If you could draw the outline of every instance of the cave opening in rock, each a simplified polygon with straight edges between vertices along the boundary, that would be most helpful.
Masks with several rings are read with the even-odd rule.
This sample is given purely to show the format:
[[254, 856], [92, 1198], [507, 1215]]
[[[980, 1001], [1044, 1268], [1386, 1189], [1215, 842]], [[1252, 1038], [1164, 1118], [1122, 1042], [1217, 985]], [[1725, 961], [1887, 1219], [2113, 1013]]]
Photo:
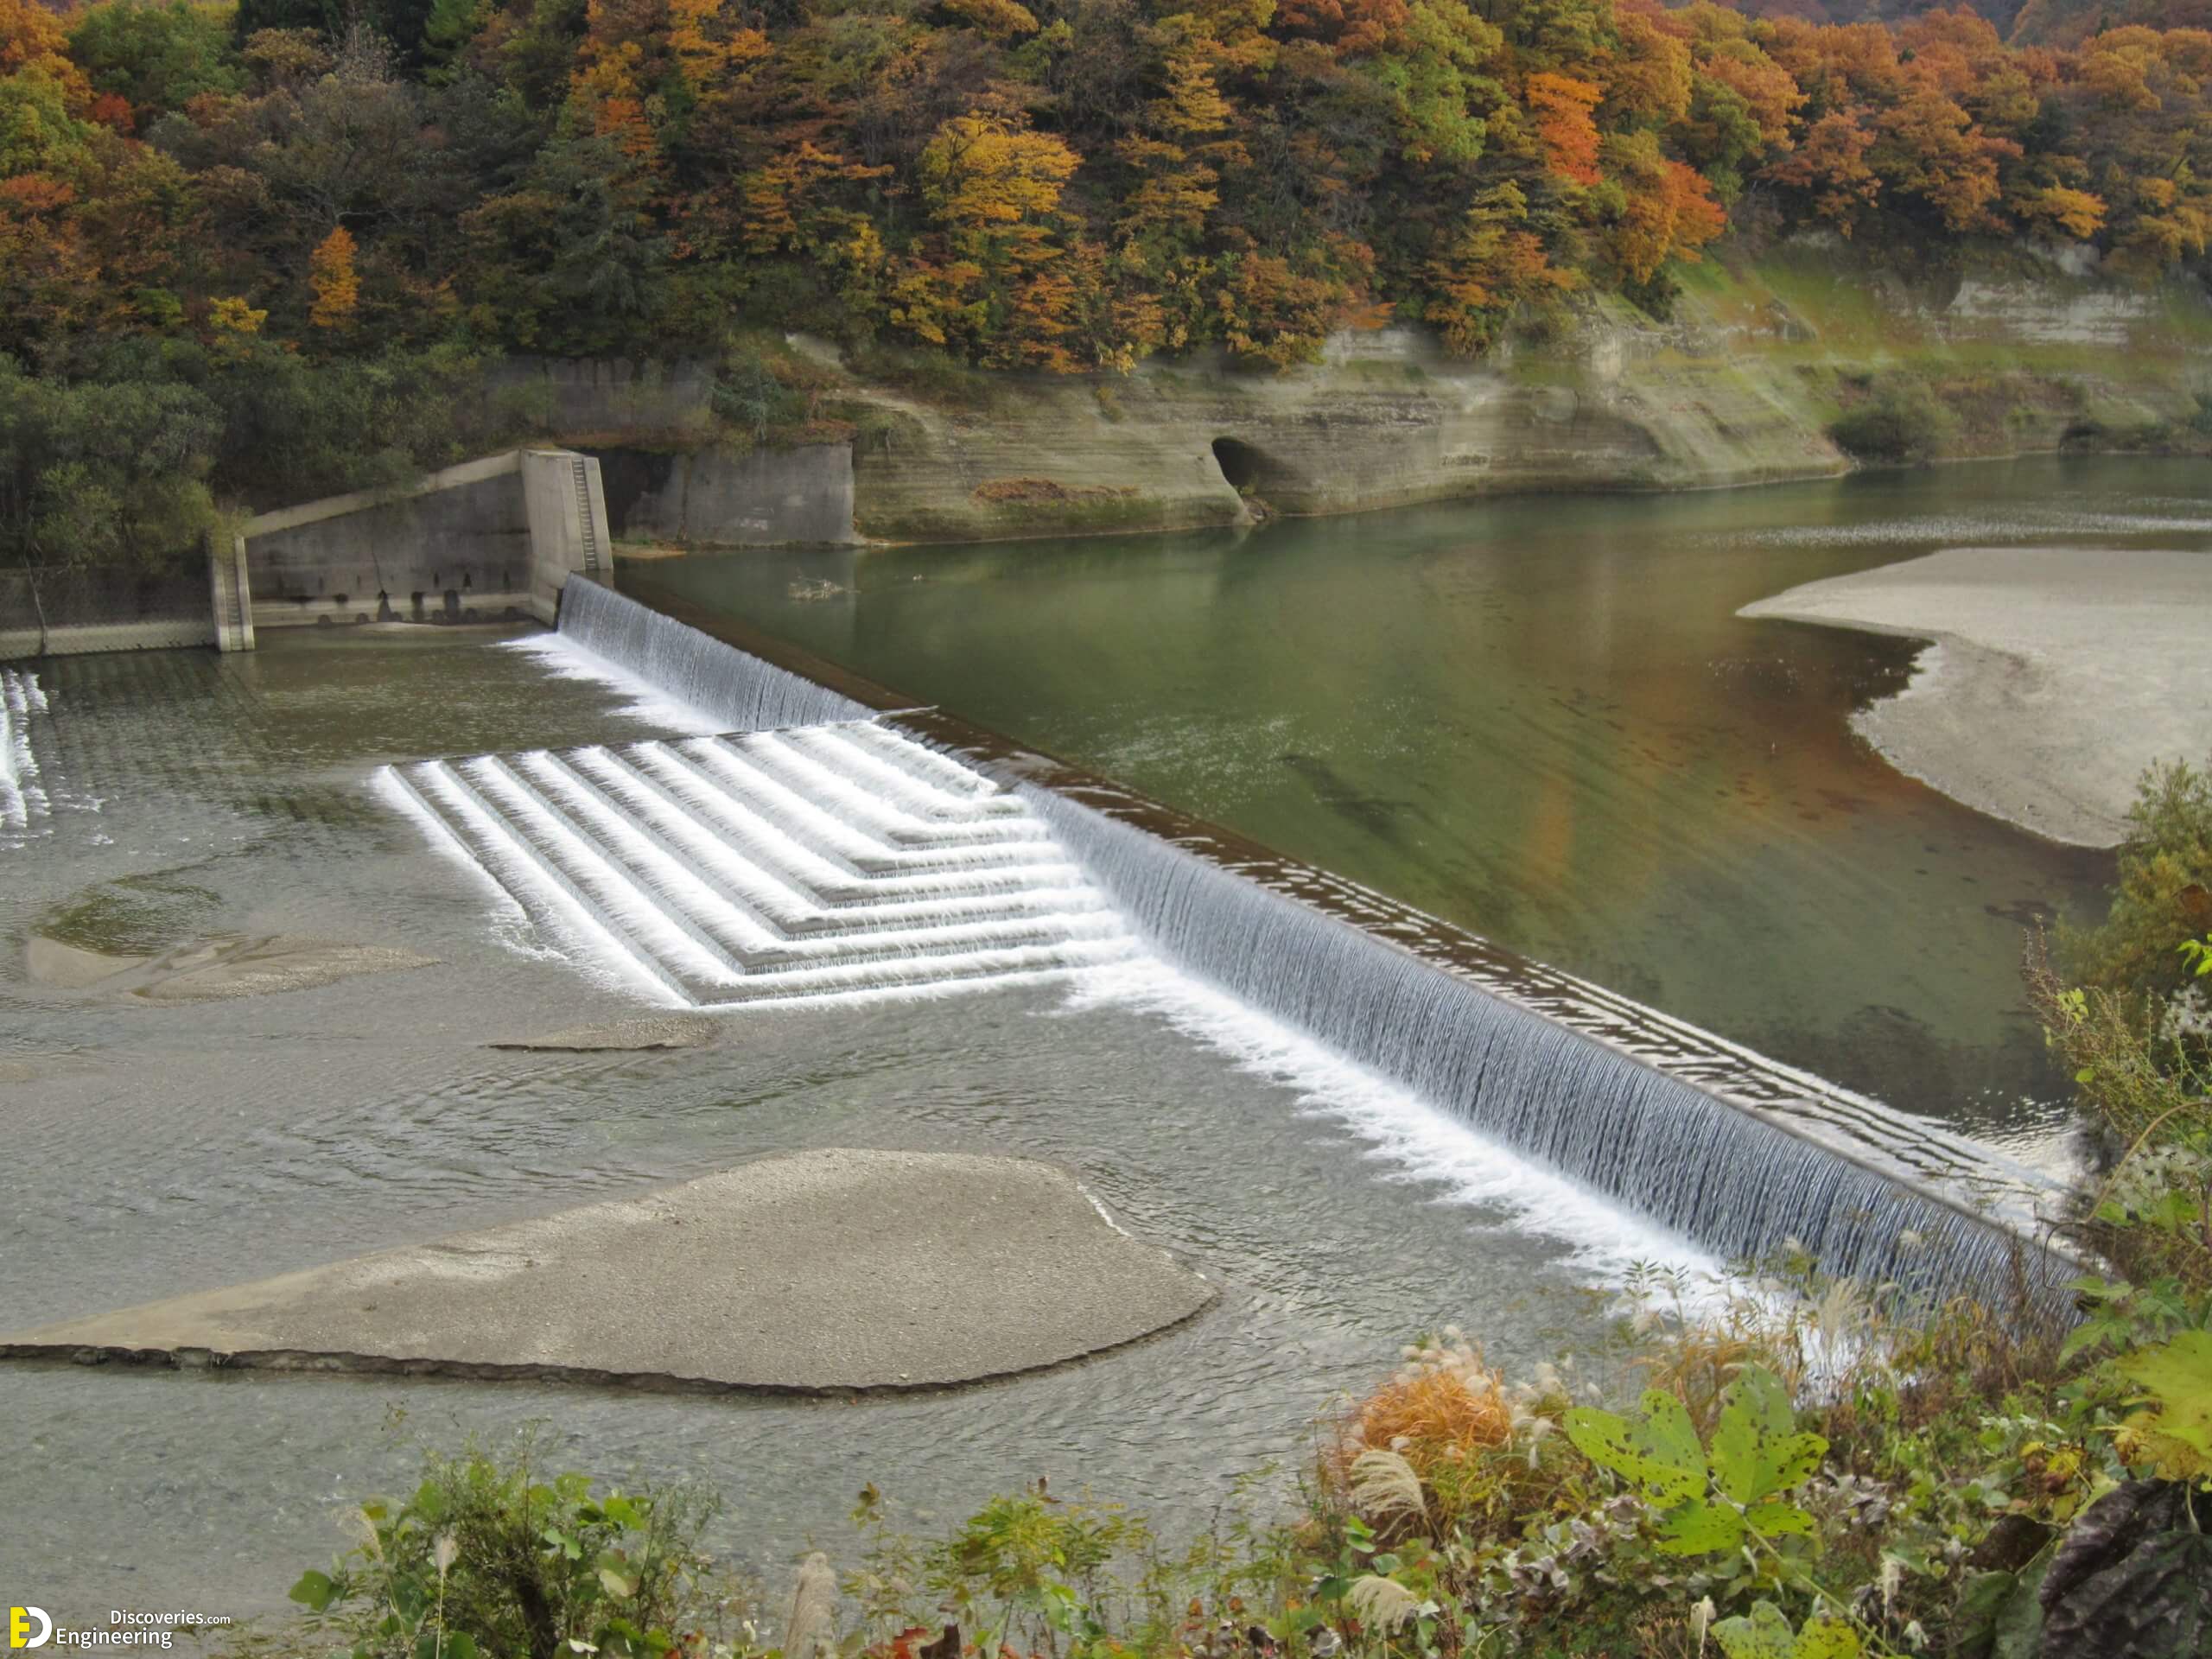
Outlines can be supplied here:
[[1242, 493], [1249, 493], [1259, 485], [1265, 463], [1262, 453], [1251, 446], [1232, 438], [1222, 437], [1212, 441], [1211, 450], [1227, 483]]

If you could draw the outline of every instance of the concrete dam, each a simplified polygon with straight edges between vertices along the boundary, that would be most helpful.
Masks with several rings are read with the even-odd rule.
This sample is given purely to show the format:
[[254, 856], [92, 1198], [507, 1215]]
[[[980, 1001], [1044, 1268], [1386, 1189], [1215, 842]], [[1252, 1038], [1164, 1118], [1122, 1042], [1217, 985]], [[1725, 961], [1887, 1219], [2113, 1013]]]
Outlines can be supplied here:
[[2023, 1283], [2047, 1301], [2072, 1269], [2035, 1236], [2047, 1182], [1987, 1147], [1797, 1071], [1053, 760], [810, 661], [770, 662], [772, 641], [749, 650], [588, 581], [569, 582], [558, 620], [565, 641], [697, 707], [724, 730], [682, 741], [480, 756], [399, 766], [384, 775], [389, 797], [590, 967], [674, 1007], [713, 1010], [777, 1001], [930, 995], [1065, 977], [1147, 954], [1233, 997], [1535, 1162], [1724, 1258], [1756, 1258], [1800, 1247], [1830, 1270], [1936, 1294], [1998, 1295]]

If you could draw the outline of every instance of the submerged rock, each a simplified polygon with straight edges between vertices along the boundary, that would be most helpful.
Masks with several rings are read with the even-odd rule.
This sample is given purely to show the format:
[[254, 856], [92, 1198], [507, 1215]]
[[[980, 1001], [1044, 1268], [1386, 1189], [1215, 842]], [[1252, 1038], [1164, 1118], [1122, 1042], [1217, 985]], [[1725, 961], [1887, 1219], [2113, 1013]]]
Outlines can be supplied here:
[[315, 988], [359, 976], [433, 966], [437, 959], [402, 949], [279, 936], [200, 941], [152, 957], [107, 954], [35, 933], [26, 946], [26, 968], [33, 982], [63, 988], [110, 988], [155, 1003], [180, 1003], [229, 999]]
[[147, 963], [151, 957], [111, 954], [91, 950], [40, 934], [33, 934], [26, 943], [25, 968], [31, 982], [68, 989], [85, 988]]
[[689, 1048], [708, 1046], [715, 1040], [722, 1023], [713, 1016], [671, 1014], [569, 1027], [539, 1037], [493, 1041], [485, 1046], [494, 1049], [537, 1052], [564, 1052], [638, 1051]]
[[397, 971], [434, 965], [437, 959], [402, 949], [278, 936], [208, 943], [174, 951], [149, 966], [147, 982], [135, 988], [135, 995], [155, 1002], [179, 1002], [218, 1000], [315, 988], [362, 975]]

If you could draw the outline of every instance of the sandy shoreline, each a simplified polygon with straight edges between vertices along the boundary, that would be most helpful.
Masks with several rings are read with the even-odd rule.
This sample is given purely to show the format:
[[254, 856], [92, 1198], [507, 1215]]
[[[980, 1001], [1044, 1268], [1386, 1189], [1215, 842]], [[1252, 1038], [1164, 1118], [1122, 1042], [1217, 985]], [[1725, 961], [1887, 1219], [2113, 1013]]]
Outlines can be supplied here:
[[2212, 554], [2179, 551], [1968, 547], [1802, 586], [1744, 607], [1738, 615], [1852, 628], [1929, 640], [1906, 690], [1856, 715], [1853, 725], [1894, 766], [1967, 805], [2063, 842], [2099, 847], [2119, 842], [2139, 775], [2154, 760], [2202, 761], [2212, 750]]

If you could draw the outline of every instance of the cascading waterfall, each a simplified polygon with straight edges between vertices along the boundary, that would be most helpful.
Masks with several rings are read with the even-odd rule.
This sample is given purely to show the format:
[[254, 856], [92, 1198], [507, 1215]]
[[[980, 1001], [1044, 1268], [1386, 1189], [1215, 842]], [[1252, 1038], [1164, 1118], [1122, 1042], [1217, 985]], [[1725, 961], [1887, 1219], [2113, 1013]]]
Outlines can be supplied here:
[[928, 995], [1041, 980], [1127, 958], [1138, 950], [1125, 926], [1018, 798], [972, 772], [945, 776], [942, 760], [916, 742], [868, 724], [417, 762], [385, 772], [387, 797], [577, 951], [662, 1001], [699, 1009], [861, 997]]
[[691, 706], [730, 732], [747, 732], [863, 718], [874, 712], [801, 676], [785, 671], [593, 582], [581, 578], [564, 586], [559, 607], [558, 631], [563, 638]]
[[[1837, 1274], [2000, 1302], [2017, 1287], [2053, 1306], [2072, 1264], [2028, 1239], [2032, 1179], [1980, 1147], [1327, 876], [1246, 847], [1203, 857], [1146, 826], [1173, 817], [1127, 796], [1120, 817], [1039, 783], [1057, 764], [1022, 756], [943, 717], [880, 712], [591, 582], [576, 579], [563, 592], [562, 637], [721, 722], [726, 735], [416, 765], [386, 774], [395, 799], [510, 894], [666, 999], [698, 1007], [942, 991], [1057, 976], [1153, 949], [1166, 960], [1529, 1157], [1725, 1257], [1760, 1259], [1794, 1242]], [[1101, 801], [1118, 791], [1071, 778], [1070, 787]], [[1986, 1214], [1973, 1202], [1994, 1192], [2010, 1213]]]
[[19, 834], [27, 830], [34, 818], [44, 817], [49, 805], [41, 778], [41, 768], [30, 739], [33, 717], [48, 712], [48, 701], [35, 673], [0, 668], [0, 833]]
[[1763, 1258], [1795, 1240], [1830, 1272], [1944, 1294], [1965, 1291], [1998, 1300], [2016, 1283], [2048, 1306], [2069, 1268], [2060, 1259], [1970, 1209], [1716, 1096], [1706, 1089], [1166, 841], [1044, 787], [1024, 785], [1020, 793], [1146, 940], [1171, 961], [1510, 1146], [1726, 1258]]

